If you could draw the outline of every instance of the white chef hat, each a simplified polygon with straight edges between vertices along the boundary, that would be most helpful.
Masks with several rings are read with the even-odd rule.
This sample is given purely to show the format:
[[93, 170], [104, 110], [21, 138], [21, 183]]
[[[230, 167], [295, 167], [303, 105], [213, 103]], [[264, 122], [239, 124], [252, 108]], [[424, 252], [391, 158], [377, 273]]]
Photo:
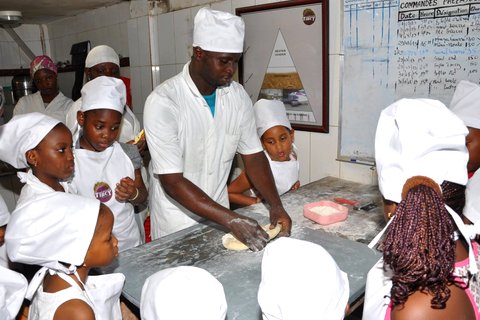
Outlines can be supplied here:
[[[37, 265], [67, 273], [72, 273], [76, 271], [76, 266], [82, 265], [94, 234], [101, 203], [97, 200], [62, 192], [50, 192], [52, 193], [38, 194], [24, 203], [20, 204], [12, 214], [5, 236], [8, 256], [14, 262]], [[71, 267], [66, 267], [59, 262], [65, 263]]]
[[81, 111], [85, 112], [90, 110], [101, 109], [108, 109], [118, 111], [123, 115], [126, 99], [126, 88], [124, 82], [121, 80], [116, 78], [104, 76], [100, 76], [86, 83], [81, 90], [82, 102]]
[[340, 270], [337, 264], [328, 252], [320, 246], [310, 242], [289, 238], [281, 238], [267, 245], [262, 262], [262, 279], [258, 293], [258, 301], [261, 308], [264, 320], [280, 320], [315, 319], [336, 320], [344, 318], [349, 296], [349, 285], [348, 276]]
[[27, 281], [24, 276], [18, 273], [8, 269], [0, 266], [0, 319], [7, 319], [5, 320], [15, 319], [22, 304], [27, 290]]
[[29, 167], [25, 154], [28, 151], [36, 147], [43, 139], [60, 121], [44, 114], [36, 112], [14, 116], [7, 124], [0, 126], [0, 158], [18, 169]]
[[213, 10], [207, 7], [204, 7], [199, 10], [194, 19], [193, 47], [199, 47], [207, 51], [226, 53], [242, 53], [244, 44], [245, 26], [243, 19], [239, 17], [226, 12]]
[[466, 147], [465, 140], [468, 130], [460, 119], [439, 101], [426, 99], [403, 99], [394, 103], [382, 111], [378, 123], [375, 140], [375, 157], [378, 174], [379, 188], [385, 199], [400, 203], [402, 189], [407, 179], [417, 175], [427, 176], [440, 185], [444, 180], [463, 185], [467, 184], [467, 173], [468, 151]]
[[278, 100], [274, 100], [260, 99], [255, 104], [253, 108], [254, 112], [258, 136], [261, 138], [266, 131], [272, 127], [281, 125], [286, 127], [290, 130], [292, 129], [291, 125], [288, 119], [287, 119], [285, 106], [283, 102]]
[[450, 104], [450, 110], [456, 114], [459, 118], [463, 120], [466, 126], [478, 129], [480, 129], [480, 85], [472, 83], [468, 81], [462, 80], [458, 84], [453, 96], [452, 100]]
[[117, 53], [110, 47], [106, 45], [100, 45], [93, 48], [88, 54], [85, 63], [86, 68], [91, 68], [97, 64], [106, 63], [113, 63], [120, 66], [119, 57]]
[[208, 320], [226, 319], [227, 305], [223, 287], [220, 282], [207, 271], [196, 267], [188, 266], [183, 266], [179, 267], [164, 269], [154, 274], [147, 279], [142, 289], [141, 302], [141, 319], [146, 320], [172, 319], [185, 320], [189, 319]]
[[463, 213], [473, 224], [480, 220], [480, 172], [476, 172], [469, 180], [466, 186], [465, 197], [466, 197], [465, 201], [465, 205]]

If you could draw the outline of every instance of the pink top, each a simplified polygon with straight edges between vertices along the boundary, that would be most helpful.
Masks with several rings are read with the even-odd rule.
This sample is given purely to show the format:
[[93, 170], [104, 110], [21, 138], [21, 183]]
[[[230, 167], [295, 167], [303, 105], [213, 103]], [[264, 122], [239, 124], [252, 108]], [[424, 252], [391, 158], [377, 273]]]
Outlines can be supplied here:
[[[479, 306], [480, 304], [480, 281], [470, 281], [470, 286], [465, 290], [471, 302], [475, 312], [476, 320], [480, 320]], [[469, 258], [466, 258], [465, 260], [455, 263], [454, 268], [455, 281], [460, 282], [464, 288], [467, 285], [465, 281], [468, 281], [468, 270]], [[479, 244], [472, 241], [472, 245], [477, 265], [480, 270], [480, 260], [478, 254], [478, 248]], [[390, 316], [391, 312], [392, 302], [390, 302], [386, 311], [385, 320], [391, 320]]]

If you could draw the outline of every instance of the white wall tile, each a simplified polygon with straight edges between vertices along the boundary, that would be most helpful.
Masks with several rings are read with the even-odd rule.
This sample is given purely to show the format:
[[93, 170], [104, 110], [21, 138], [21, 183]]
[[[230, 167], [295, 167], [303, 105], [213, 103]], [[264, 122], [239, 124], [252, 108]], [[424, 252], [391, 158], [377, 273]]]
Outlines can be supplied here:
[[152, 91], [152, 71], [150, 66], [146, 67], [142, 67], [140, 68], [141, 74], [141, 88], [142, 92], [141, 103], [133, 106], [133, 111], [136, 113], [143, 113], [144, 107], [145, 102], [148, 96]]
[[98, 34], [97, 29], [93, 29], [95, 30], [91, 30], [87, 31], [88, 39], [91, 43], [91, 48], [92, 48], [96, 46], [101, 44], [100, 39], [99, 32]]
[[106, 8], [107, 26], [115, 25], [120, 23], [119, 14], [118, 5], [107, 6]]
[[329, 7], [329, 19], [328, 23], [329, 29], [329, 53], [334, 54], [339, 54], [343, 52], [341, 47], [342, 41], [343, 23], [343, 19], [339, 18], [343, 15], [342, 5], [343, 7], [343, 1], [328, 1]]
[[329, 103], [329, 118], [330, 126], [339, 126], [340, 99], [341, 86], [341, 82], [342, 76], [340, 71], [341, 69], [341, 62], [344, 56], [336, 55], [329, 55], [329, 97], [328, 95]]
[[371, 170], [371, 166], [363, 165], [359, 164], [355, 164], [344, 162], [340, 162], [340, 179], [344, 179], [347, 180], [361, 183], [366, 184], [372, 184], [373, 174], [373, 170]]
[[166, 64], [175, 64], [175, 28], [171, 29], [174, 24], [174, 15], [173, 11], [168, 13], [162, 14], [157, 16], [159, 36], [158, 46], [159, 64], [163, 65]]
[[138, 31], [139, 51], [139, 62], [140, 66], [151, 66], [150, 53], [150, 44], [149, 21], [149, 16], [144, 16], [137, 19], [138, 26]]
[[339, 177], [339, 163], [336, 159], [337, 155], [338, 131], [338, 127], [330, 127], [330, 131], [328, 134], [311, 132], [311, 177], [311, 182], [328, 176]]
[[119, 23], [127, 22], [130, 18], [130, 2], [124, 1], [116, 5], [118, 7]]
[[132, 19], [127, 21], [128, 39], [130, 65], [131, 67], [135, 67], [140, 66], [140, 52], [138, 34], [138, 22], [137, 24], [138, 19]]
[[78, 33], [77, 32], [76, 19], [74, 15], [73, 17], [69, 17], [67, 18], [62, 20], [66, 35], [70, 35]]
[[135, 117], [137, 118], [140, 123], [140, 127], [143, 128], [144, 128], [143, 121], [144, 120], [143, 117], [143, 113], [134, 113]]
[[[3, 60], [0, 56], [0, 69], [6, 69], [8, 68], [4, 67], [3, 63]], [[0, 54], [1, 56], [1, 51], [2, 43], [4, 42], [0, 42]], [[0, 85], [3, 86], [3, 85], [0, 80]], [[2, 77], [0, 77], [0, 78], [4, 78]]]
[[[4, 87], [8, 87], [11, 86], [11, 81], [10, 83], [11, 77], [0, 77], [0, 86]], [[0, 61], [0, 66], [3, 70], [2, 64], [3, 65], [1, 61], [1, 58]]]
[[185, 9], [184, 10], [174, 11], [175, 43], [176, 63], [186, 63], [190, 58], [192, 54], [192, 44], [193, 40], [192, 29], [189, 22], [193, 20], [190, 13], [190, 9]]
[[53, 51], [54, 53], [53, 57], [51, 57], [54, 62], [56, 62], [60, 60], [62, 60], [63, 48], [62, 42], [62, 38], [55, 38], [54, 41]]
[[[29, 42], [25, 42], [25, 43], [34, 54], [36, 56], [43, 55], [43, 53], [41, 41], [27, 41]], [[28, 68], [30, 67], [30, 63], [32, 59], [25, 54], [23, 50], [19, 49], [20, 57], [20, 66], [23, 68]]]
[[251, 6], [255, 5], [255, 0], [232, 0], [232, 6], [233, 14], [237, 8], [239, 8]]
[[108, 24], [107, 12], [106, 7], [102, 7], [95, 10], [95, 11], [97, 22], [97, 28], [102, 28], [107, 26]]
[[63, 55], [62, 61], [66, 61], [67, 60], [71, 62], [72, 61], [72, 57], [70, 53], [72, 45], [76, 43], [77, 43], [77, 38], [75, 34], [64, 37], [62, 37]]
[[125, 57], [126, 57], [130, 56], [129, 52], [129, 48], [128, 33], [127, 22], [124, 22], [119, 24], [120, 32], [120, 48], [118, 53]]
[[[217, 10], [232, 13], [232, 1], [230, 0], [225, 0], [227, 1], [215, 2], [211, 4], [211, 8], [214, 10]], [[234, 15], [234, 12], [233, 13]]]
[[96, 14], [96, 10], [90, 10], [92, 11], [88, 11], [85, 13], [85, 17], [87, 25], [87, 31], [93, 30], [99, 28], [99, 23], [97, 20]]
[[51, 38], [55, 39], [61, 37], [62, 35], [62, 29], [60, 19], [59, 21], [55, 21], [53, 22], [48, 24], [49, 31], [51, 31]]
[[79, 42], [83, 42], [89, 40], [88, 33], [86, 30], [85, 32], [81, 32], [77, 34], [77, 41]]
[[108, 40], [107, 45], [108, 45], [114, 49], [114, 50], [117, 54], [121, 53], [122, 46], [121, 43], [121, 38], [120, 25], [118, 24], [114, 24], [116, 25], [111, 25], [107, 27], [108, 31]]
[[82, 13], [76, 16], [75, 17], [77, 25], [77, 32], [82, 33], [82, 32], [86, 32], [88, 29], [87, 24], [91, 23], [88, 21], [87, 20], [87, 15], [84, 13]]
[[3, 63], [4, 68], [9, 69], [13, 69], [20, 68], [20, 60], [19, 49], [16, 43], [12, 41], [5, 41], [1, 43], [1, 56]]
[[13, 41], [13, 40], [7, 32], [2, 28], [0, 28], [0, 42], [7, 41]]
[[141, 110], [142, 108], [142, 97], [141, 78], [141, 74], [140, 67], [134, 67], [130, 66], [131, 89], [132, 99], [132, 110], [134, 111], [138, 109]]
[[310, 142], [311, 137], [310, 132], [300, 131], [295, 131], [295, 143], [299, 151], [298, 154], [298, 159], [300, 166], [300, 170], [299, 179], [302, 185], [306, 184], [311, 182], [310, 175], [311, 175], [310, 164], [310, 150], [311, 140]]
[[143, 17], [148, 15], [149, 9], [149, 5], [148, 1], [130, 1], [130, 17], [132, 18]]
[[185, 65], [185, 63], [177, 63], [176, 65], [175, 63], [176, 69], [176, 74], [177, 74], [183, 71], [183, 69]]
[[99, 45], [108, 45], [109, 41], [109, 33], [108, 27], [103, 27], [96, 30], [99, 42]]
[[161, 66], [160, 67], [160, 83], [161, 83], [165, 81], [178, 74], [179, 72], [177, 69], [176, 65], [163, 65]]
[[36, 41], [40, 40], [40, 29], [39, 25], [35, 24], [23, 24], [19, 27], [14, 29], [14, 30], [19, 36], [23, 41]]
[[130, 69], [130, 67], [121, 67], [121, 68], [120, 72], [121, 76], [129, 78], [131, 78]]

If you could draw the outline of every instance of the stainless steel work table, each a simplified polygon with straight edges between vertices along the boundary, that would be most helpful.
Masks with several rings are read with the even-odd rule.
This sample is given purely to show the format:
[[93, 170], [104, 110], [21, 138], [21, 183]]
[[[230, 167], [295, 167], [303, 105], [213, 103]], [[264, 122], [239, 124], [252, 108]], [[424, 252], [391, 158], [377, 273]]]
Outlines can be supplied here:
[[[350, 303], [361, 297], [365, 289], [366, 274], [381, 256], [361, 242], [369, 242], [384, 225], [381, 204], [381, 198], [377, 187], [364, 185], [329, 177], [309, 184], [282, 196], [282, 200], [294, 223], [291, 238], [306, 240], [322, 245], [333, 257], [342, 270], [349, 275], [350, 289]], [[135, 248], [122, 252], [111, 267], [100, 269], [102, 273], [120, 272], [125, 275], [126, 281], [123, 293], [128, 300], [139, 307], [142, 287], [147, 277], [160, 270], [167, 268], [186, 265], [199, 267], [208, 271], [220, 281], [224, 288], [228, 305], [228, 320], [236, 319], [255, 320], [261, 319], [261, 312], [257, 302], [257, 293], [261, 278], [261, 264], [263, 252], [242, 251], [238, 252], [225, 249], [222, 244], [221, 237], [227, 230], [215, 224], [209, 223], [203, 225], [198, 225]], [[303, 204], [325, 200], [332, 200], [336, 197], [357, 200], [375, 200], [379, 207], [368, 212], [354, 211], [349, 204], [349, 214], [347, 220], [328, 226], [321, 226], [303, 217]], [[262, 203], [236, 210], [236, 211], [256, 219], [262, 224], [268, 223], [268, 211]]]

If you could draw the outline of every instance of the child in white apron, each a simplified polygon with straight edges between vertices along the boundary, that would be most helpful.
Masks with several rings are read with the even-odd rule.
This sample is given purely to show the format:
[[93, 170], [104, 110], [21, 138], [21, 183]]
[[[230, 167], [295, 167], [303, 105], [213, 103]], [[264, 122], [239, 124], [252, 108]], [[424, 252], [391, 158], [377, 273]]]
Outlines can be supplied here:
[[97, 200], [64, 193], [57, 192], [41, 194], [18, 206], [12, 214], [6, 236], [8, 254], [12, 261], [43, 266], [31, 281], [27, 291], [26, 298], [32, 301], [29, 311], [28, 320], [49, 320], [55, 318], [68, 319], [73, 314], [82, 315], [87, 319], [120, 320], [121, 316], [119, 296], [123, 287], [124, 277], [121, 273], [95, 277], [87, 276], [91, 267], [101, 267], [110, 265], [118, 254], [117, 240], [112, 233], [114, 218], [110, 209]]
[[159, 271], [147, 278], [143, 286], [142, 290], [140, 310], [142, 320], [159, 320], [164, 319], [187, 320], [193, 319], [200, 320], [224, 320], [227, 313], [227, 302], [222, 284], [213, 276], [208, 271], [192, 266], [180, 266], [182, 267], [169, 268]]
[[[257, 133], [260, 139], [271, 168], [278, 194], [281, 195], [289, 191], [298, 189], [300, 185], [299, 176], [299, 163], [297, 159], [297, 155], [298, 151], [294, 143], [294, 130], [286, 116], [285, 106], [282, 101], [261, 99], [253, 106], [257, 128]], [[229, 198], [230, 202], [242, 205], [250, 205], [262, 201], [262, 197], [256, 190], [252, 189], [253, 185], [248, 178], [244, 170], [228, 187]], [[251, 196], [247, 196], [242, 193], [250, 189], [251, 191]]]
[[18, 169], [30, 168], [27, 173], [23, 172], [18, 173], [21, 182], [26, 184], [22, 189], [17, 206], [38, 194], [53, 192], [59, 192], [76, 193], [76, 187], [70, 180], [74, 170], [74, 157], [72, 147], [72, 135], [66, 126], [58, 120], [44, 114], [35, 112], [13, 117], [8, 123], [0, 127], [0, 158]]
[[262, 262], [262, 278], [258, 293], [258, 302], [261, 308], [264, 320], [294, 320], [305, 319], [328, 320], [342, 320], [349, 309], [348, 301], [349, 297], [349, 283], [347, 274], [340, 270], [332, 256], [321, 246], [307, 241], [282, 237], [266, 246]]
[[392, 203], [389, 223], [370, 245], [374, 246], [386, 229], [387, 233], [382, 247], [383, 257], [368, 273], [363, 314], [363, 320], [398, 319], [479, 319], [478, 302], [479, 283], [468, 275], [477, 274], [479, 261], [478, 246], [470, 242], [471, 233], [453, 207], [461, 213], [463, 205], [456, 204], [464, 199], [464, 186], [467, 182], [468, 151], [465, 145], [465, 137], [469, 133], [462, 121], [438, 101], [425, 99], [402, 99], [383, 110], [378, 123], [375, 141], [375, 150], [380, 190], [385, 200]]
[[144, 202], [148, 195], [141, 173], [142, 159], [136, 146], [120, 143], [115, 141], [121, 121], [126, 97], [126, 91], [124, 83], [120, 80], [115, 78], [102, 76], [89, 81], [82, 89], [82, 107], [78, 114], [78, 122], [82, 129], [78, 139], [75, 143], [75, 171], [73, 179], [78, 189], [78, 194], [99, 200], [111, 209], [115, 217], [113, 232], [118, 239], [120, 252], [139, 245], [142, 241], [135, 219], [133, 204], [139, 204]]

